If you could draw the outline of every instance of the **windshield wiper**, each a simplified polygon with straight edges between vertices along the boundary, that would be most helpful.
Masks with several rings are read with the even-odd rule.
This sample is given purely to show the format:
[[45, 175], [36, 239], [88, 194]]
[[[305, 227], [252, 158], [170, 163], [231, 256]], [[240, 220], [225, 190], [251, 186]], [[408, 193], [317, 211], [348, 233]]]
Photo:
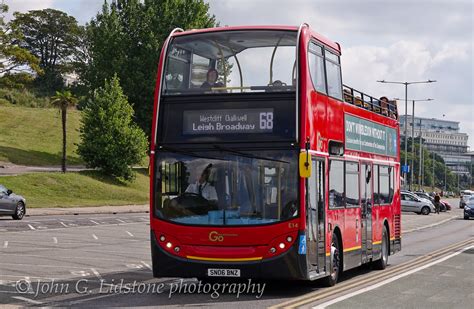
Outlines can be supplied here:
[[253, 159], [257, 159], [267, 161], [279, 162], [281, 163], [290, 164], [290, 162], [285, 161], [281, 160], [264, 157], [257, 156], [242, 152], [228, 148], [223, 147], [219, 145], [213, 144], [213, 147], [219, 150], [224, 151], [230, 153], [236, 154], [242, 157], [245, 157]]

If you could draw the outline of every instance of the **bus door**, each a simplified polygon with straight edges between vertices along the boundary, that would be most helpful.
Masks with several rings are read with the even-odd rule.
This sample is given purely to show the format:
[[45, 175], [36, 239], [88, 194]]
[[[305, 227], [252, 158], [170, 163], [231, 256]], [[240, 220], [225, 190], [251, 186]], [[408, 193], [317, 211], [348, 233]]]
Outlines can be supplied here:
[[372, 256], [372, 208], [373, 204], [372, 195], [372, 177], [373, 179], [372, 167], [370, 163], [362, 163], [361, 166], [360, 178], [361, 188], [361, 235], [362, 257], [362, 263], [368, 262], [368, 261]]
[[309, 179], [308, 189], [309, 197], [307, 216], [308, 226], [308, 256], [311, 266], [319, 273], [325, 272], [325, 264], [326, 260], [325, 247], [325, 202], [324, 198], [325, 194], [325, 164], [324, 159], [317, 159], [312, 161], [312, 173]]

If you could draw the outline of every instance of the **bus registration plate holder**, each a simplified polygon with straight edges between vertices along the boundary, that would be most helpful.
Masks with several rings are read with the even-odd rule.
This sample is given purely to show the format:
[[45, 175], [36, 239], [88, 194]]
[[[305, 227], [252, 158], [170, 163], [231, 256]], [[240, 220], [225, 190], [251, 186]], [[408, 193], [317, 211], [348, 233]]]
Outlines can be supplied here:
[[208, 271], [208, 276], [211, 277], [240, 277], [240, 269], [221, 269], [209, 268]]

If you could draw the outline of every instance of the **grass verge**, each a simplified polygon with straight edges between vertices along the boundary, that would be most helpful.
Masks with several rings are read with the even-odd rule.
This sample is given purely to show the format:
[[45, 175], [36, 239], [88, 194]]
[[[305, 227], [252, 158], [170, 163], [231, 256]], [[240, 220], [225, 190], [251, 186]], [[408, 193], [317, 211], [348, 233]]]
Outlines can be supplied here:
[[[0, 105], [0, 161], [10, 162], [15, 164], [32, 166], [36, 165], [40, 166], [57, 165], [61, 165], [62, 149], [62, 136], [61, 119], [58, 109], [42, 108], [30, 108], [18, 106], [4, 105]], [[67, 164], [71, 165], [84, 164], [76, 152], [76, 144], [79, 143], [80, 112], [76, 110], [69, 110], [67, 116]]]
[[32, 208], [55, 207], [74, 207], [93, 206], [143, 204], [148, 203], [149, 197], [149, 180], [146, 169], [138, 171], [134, 182], [121, 182], [117, 180], [103, 175], [96, 171], [70, 172], [65, 174], [61, 173], [36, 173], [13, 176], [0, 177], [0, 183], [14, 192], [26, 198], [27, 207]]

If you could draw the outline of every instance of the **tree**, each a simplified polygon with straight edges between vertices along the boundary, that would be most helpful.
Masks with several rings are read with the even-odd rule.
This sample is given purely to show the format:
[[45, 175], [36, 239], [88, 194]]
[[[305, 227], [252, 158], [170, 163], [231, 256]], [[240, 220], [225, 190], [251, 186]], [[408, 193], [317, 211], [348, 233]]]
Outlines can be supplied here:
[[67, 110], [72, 107], [74, 107], [77, 103], [77, 99], [72, 95], [70, 91], [63, 91], [59, 92], [57, 91], [55, 96], [51, 97], [51, 102], [52, 106], [59, 108], [61, 114], [62, 124], [62, 134], [63, 138], [62, 153], [62, 172], [65, 173], [66, 171], [66, 139], [67, 135], [66, 132]]
[[75, 18], [61, 11], [52, 9], [44, 9], [42, 10], [33, 10], [26, 13], [15, 12], [13, 21], [11, 21], [12, 29], [23, 35], [15, 41], [21, 47], [28, 50], [32, 54], [39, 58], [39, 65], [44, 72], [44, 75], [38, 77], [38, 83], [45, 91], [52, 91], [62, 89], [64, 82], [61, 74], [72, 71], [71, 65], [75, 52], [79, 45], [81, 32], [82, 31]]
[[78, 152], [86, 163], [88, 167], [97, 168], [106, 174], [127, 180], [133, 178], [133, 173], [131, 166], [141, 163], [145, 157], [147, 148], [147, 142], [145, 134], [132, 120], [134, 112], [119, 83], [119, 78], [115, 75], [111, 80], [105, 82], [105, 86], [94, 91], [92, 100], [83, 111], [80, 133], [81, 137], [81, 142], [78, 146]]
[[41, 71], [38, 58], [33, 55], [26, 49], [21, 47], [14, 42], [16, 42], [21, 39], [21, 33], [12, 30], [9, 24], [5, 23], [3, 15], [8, 11], [8, 6], [2, 2], [0, 5], [0, 75], [28, 70], [30, 69], [37, 73], [41, 73]]
[[105, 2], [101, 12], [90, 22], [87, 31], [89, 45], [90, 60], [85, 71], [81, 73], [80, 78], [90, 89], [94, 89], [102, 85], [104, 79], [110, 79], [115, 73], [119, 77], [125, 93], [133, 104], [137, 122], [149, 135], [150, 131], [154, 89], [156, 80], [156, 70], [163, 43], [173, 28], [178, 27], [186, 29], [211, 27], [216, 25], [215, 18], [208, 13], [210, 7], [202, 0], [117, 0], [110, 2]]

